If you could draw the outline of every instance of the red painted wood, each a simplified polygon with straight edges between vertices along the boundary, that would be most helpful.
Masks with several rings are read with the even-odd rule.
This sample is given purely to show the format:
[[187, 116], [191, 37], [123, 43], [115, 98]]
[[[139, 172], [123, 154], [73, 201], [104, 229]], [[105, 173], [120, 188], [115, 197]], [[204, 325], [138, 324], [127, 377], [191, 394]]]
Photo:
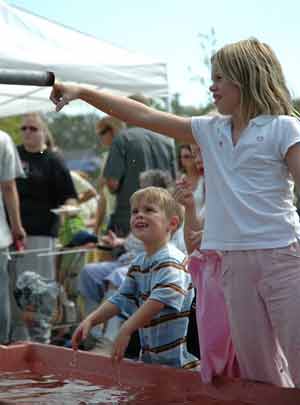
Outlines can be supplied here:
[[238, 379], [234, 380], [221, 378], [215, 380], [213, 384], [202, 384], [198, 373], [186, 370], [176, 369], [165, 366], [148, 365], [143, 363], [126, 360], [122, 361], [119, 370], [113, 367], [110, 358], [102, 356], [96, 353], [78, 351], [75, 355], [73, 350], [60, 347], [33, 343], [26, 343], [8, 346], [0, 346], [0, 371], [15, 371], [27, 369], [44, 374], [56, 374], [68, 377], [84, 379], [98, 385], [116, 385], [117, 380], [122, 384], [136, 389], [145, 387], [152, 388], [153, 396], [151, 402], [143, 401], [143, 405], [168, 403], [182, 404], [184, 399], [186, 404], [219, 405], [300, 405], [300, 390], [275, 387], [268, 384], [256, 383]]

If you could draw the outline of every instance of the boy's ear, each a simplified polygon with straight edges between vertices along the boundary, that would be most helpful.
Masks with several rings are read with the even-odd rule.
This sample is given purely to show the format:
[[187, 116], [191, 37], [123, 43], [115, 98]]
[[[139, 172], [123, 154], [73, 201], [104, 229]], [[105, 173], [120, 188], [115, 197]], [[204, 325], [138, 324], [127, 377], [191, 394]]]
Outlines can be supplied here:
[[177, 215], [173, 215], [170, 220], [169, 226], [170, 228], [171, 233], [175, 232], [178, 229], [179, 225], [179, 217]]

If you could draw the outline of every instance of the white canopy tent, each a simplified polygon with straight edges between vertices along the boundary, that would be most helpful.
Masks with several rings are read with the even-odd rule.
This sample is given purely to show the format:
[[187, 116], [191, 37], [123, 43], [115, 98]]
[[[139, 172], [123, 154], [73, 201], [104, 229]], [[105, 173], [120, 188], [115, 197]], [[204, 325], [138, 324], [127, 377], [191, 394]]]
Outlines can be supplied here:
[[[1, 35], [0, 48], [0, 69], [17, 69], [53, 71], [57, 80], [75, 82], [88, 84], [94, 87], [117, 92], [124, 95], [140, 93], [150, 97], [167, 97], [168, 93], [167, 68], [165, 63], [154, 60], [143, 55], [122, 49], [88, 35], [69, 28], [10, 5], [0, 0], [0, 31]], [[28, 86], [4, 85], [0, 83], [0, 117], [23, 114], [32, 111], [53, 111], [53, 106], [49, 100], [50, 89]]]

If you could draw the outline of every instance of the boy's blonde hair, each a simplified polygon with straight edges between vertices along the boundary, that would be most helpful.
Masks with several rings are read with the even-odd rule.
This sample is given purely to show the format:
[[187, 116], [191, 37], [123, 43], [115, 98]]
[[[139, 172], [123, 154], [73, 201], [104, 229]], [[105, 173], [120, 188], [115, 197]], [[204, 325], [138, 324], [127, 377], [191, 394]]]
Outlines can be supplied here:
[[142, 199], [143, 200], [149, 203], [157, 205], [161, 210], [165, 212], [167, 218], [170, 219], [174, 216], [178, 216], [178, 225], [177, 229], [182, 225], [184, 216], [184, 207], [177, 202], [169, 191], [160, 187], [149, 186], [151, 187], [142, 188], [133, 193], [130, 199], [131, 208], [132, 207], [139, 203]]
[[212, 56], [212, 67], [213, 71], [219, 72], [228, 80], [235, 84], [240, 88], [241, 98], [241, 114], [245, 122], [261, 114], [274, 115], [292, 115], [293, 108], [290, 94], [287, 87], [280, 63], [272, 49], [266, 44], [261, 42], [254, 38], [252, 38], [224, 46]]

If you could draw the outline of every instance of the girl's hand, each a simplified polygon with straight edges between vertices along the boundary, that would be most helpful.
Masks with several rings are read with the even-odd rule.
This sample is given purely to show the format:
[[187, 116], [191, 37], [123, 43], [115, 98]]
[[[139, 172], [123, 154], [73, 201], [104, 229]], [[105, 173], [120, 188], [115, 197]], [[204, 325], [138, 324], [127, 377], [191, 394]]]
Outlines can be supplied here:
[[58, 112], [67, 104], [71, 101], [75, 99], [79, 98], [81, 88], [79, 87], [81, 86], [73, 85], [65, 85], [61, 83], [55, 83], [53, 87], [50, 95], [50, 99], [56, 106], [56, 111]]
[[131, 333], [126, 329], [126, 322], [125, 322], [120, 329], [119, 333], [115, 341], [112, 349], [112, 353], [111, 355], [113, 364], [119, 364], [122, 359], [123, 359], [126, 349], [128, 346], [131, 337]]
[[193, 250], [199, 246], [202, 240], [203, 232], [202, 230], [194, 231], [196, 230], [189, 230], [191, 231], [186, 231], [185, 237], [186, 241], [186, 243], [189, 247], [188, 251], [190, 252], [188, 253], [192, 253]]
[[191, 183], [185, 178], [182, 179], [176, 182], [176, 186], [173, 195], [176, 201], [185, 207], [186, 209], [191, 207], [195, 204], [192, 187], [191, 188]]

